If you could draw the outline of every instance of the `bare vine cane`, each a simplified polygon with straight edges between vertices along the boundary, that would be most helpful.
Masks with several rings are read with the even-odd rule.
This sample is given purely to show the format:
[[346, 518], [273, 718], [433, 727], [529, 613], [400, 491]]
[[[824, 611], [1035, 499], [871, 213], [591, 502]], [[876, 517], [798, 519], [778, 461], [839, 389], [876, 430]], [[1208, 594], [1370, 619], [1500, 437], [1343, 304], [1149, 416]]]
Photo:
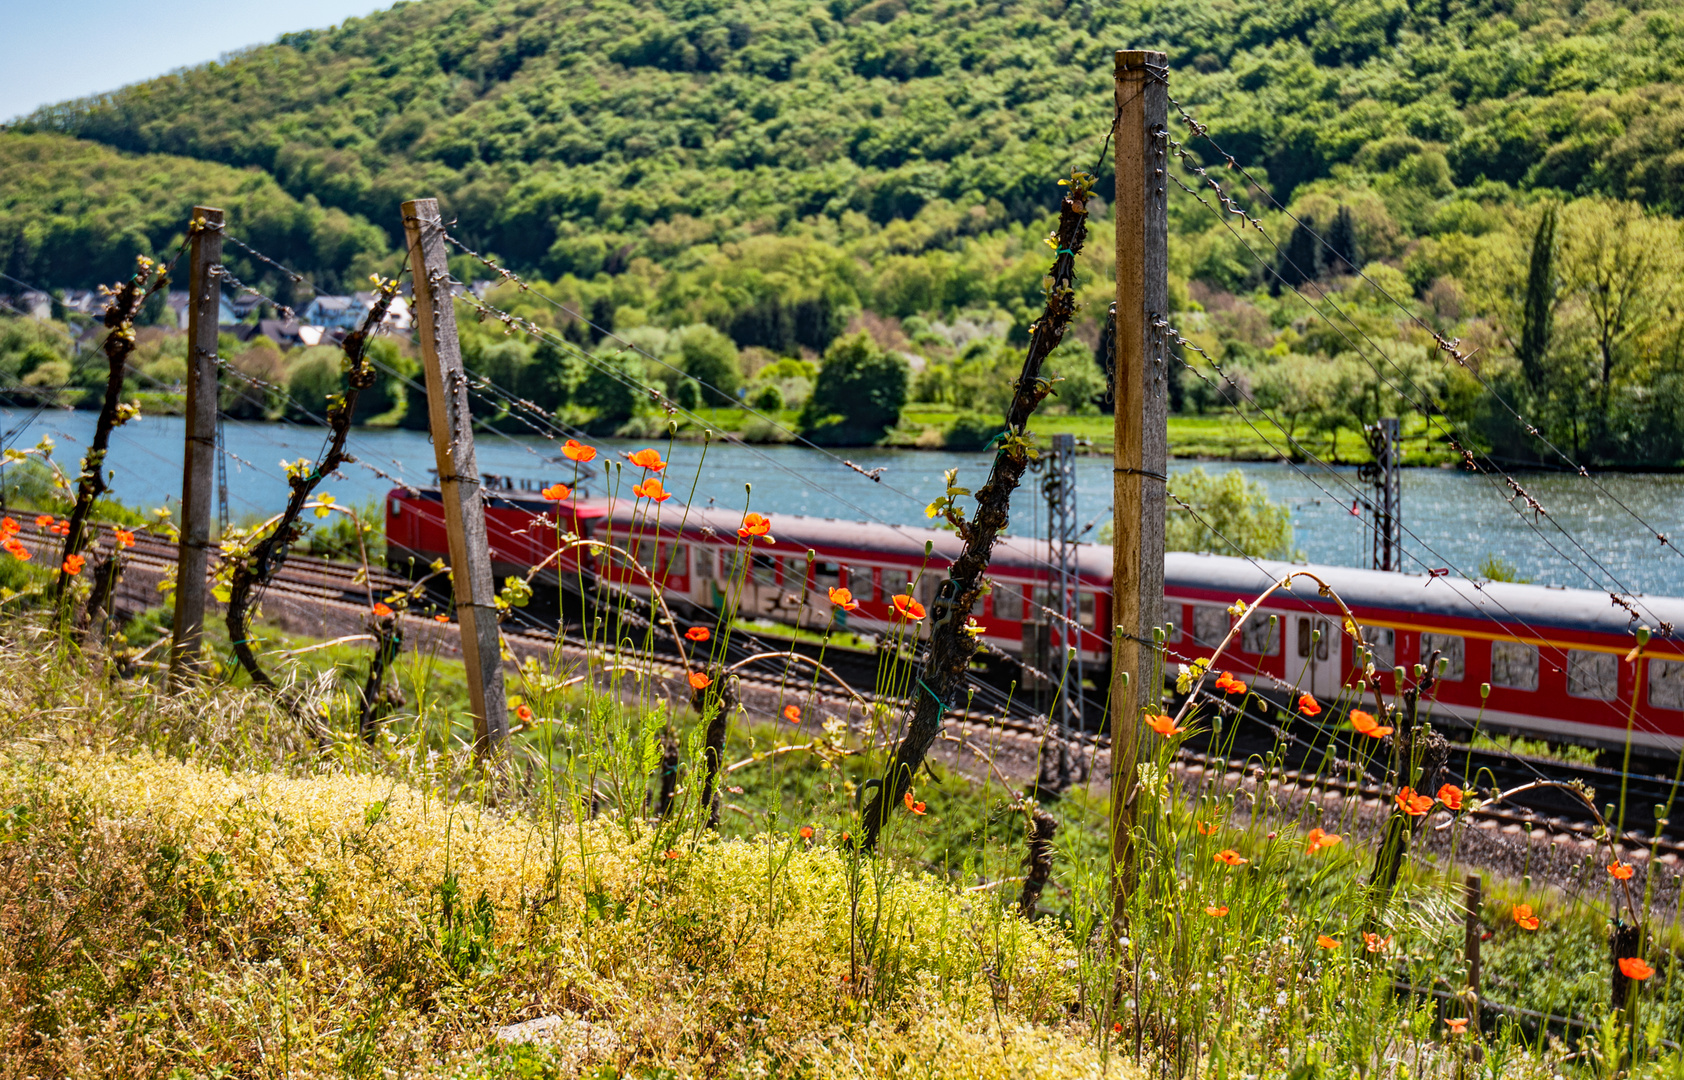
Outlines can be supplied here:
[[976, 518], [968, 522], [954, 500], [966, 492], [949, 481], [947, 495], [931, 506], [954, 526], [965, 546], [939, 586], [933, 606], [929, 655], [915, 684], [914, 714], [890, 764], [862, 814], [859, 848], [872, 851], [889, 815], [905, 796], [939, 733], [950, 701], [962, 688], [977, 644], [964, 626], [982, 592], [993, 546], [1008, 523], [1010, 498], [1035, 452], [1027, 431], [1028, 420], [1043, 399], [1053, 392], [1053, 383], [1041, 375], [1043, 361], [1061, 342], [1076, 307], [1074, 288], [1075, 260], [1085, 243], [1089, 200], [1095, 178], [1079, 170], [1059, 183], [1070, 188], [1061, 202], [1059, 225], [1047, 241], [1056, 254], [1044, 286], [1045, 302], [1042, 316], [1032, 325], [1029, 345], [987, 483], [976, 493]]
[[398, 291], [398, 280], [375, 277], [376, 300], [359, 328], [347, 336], [342, 344], [347, 387], [343, 394], [330, 397], [326, 416], [330, 426], [330, 440], [326, 453], [313, 466], [302, 462], [286, 467], [291, 493], [286, 508], [266, 534], [248, 549], [235, 552], [226, 622], [235, 656], [254, 684], [274, 692], [280, 688], [259, 666], [249, 640], [250, 610], [255, 592], [267, 585], [286, 560], [290, 544], [301, 536], [307, 527], [298, 520], [306, 504], [323, 479], [351, 459], [345, 448], [356, 404], [361, 392], [374, 384], [377, 374], [366, 358], [368, 340], [383, 322]]
[[102, 323], [109, 330], [102, 345], [109, 367], [105, 390], [92, 441], [82, 460], [76, 499], [67, 528], [54, 590], [55, 626], [61, 625], [67, 610], [65, 596], [71, 580], [80, 572], [84, 560], [82, 553], [92, 538], [87, 525], [95, 502], [107, 489], [104, 466], [112, 432], [140, 412], [137, 405], [120, 402], [128, 361], [136, 346], [134, 322], [146, 300], [168, 283], [169, 268], [157, 268], [151, 258], [142, 256], [137, 259], [137, 271], [111, 294]]

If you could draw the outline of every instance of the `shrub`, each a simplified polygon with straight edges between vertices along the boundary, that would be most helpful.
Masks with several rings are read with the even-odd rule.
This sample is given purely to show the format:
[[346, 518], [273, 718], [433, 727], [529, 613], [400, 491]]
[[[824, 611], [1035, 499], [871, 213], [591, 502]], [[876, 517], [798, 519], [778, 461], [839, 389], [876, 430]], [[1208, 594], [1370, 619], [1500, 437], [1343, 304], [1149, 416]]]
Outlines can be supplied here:
[[867, 334], [862, 332], [836, 341], [827, 351], [812, 394], [799, 419], [803, 432], [815, 440], [839, 444], [876, 442], [887, 430], [897, 424], [907, 396], [911, 370], [903, 359], [882, 352]]
[[1003, 418], [975, 413], [965, 413], [956, 418], [944, 432], [943, 443], [947, 449], [972, 451], [985, 449], [1005, 428]]

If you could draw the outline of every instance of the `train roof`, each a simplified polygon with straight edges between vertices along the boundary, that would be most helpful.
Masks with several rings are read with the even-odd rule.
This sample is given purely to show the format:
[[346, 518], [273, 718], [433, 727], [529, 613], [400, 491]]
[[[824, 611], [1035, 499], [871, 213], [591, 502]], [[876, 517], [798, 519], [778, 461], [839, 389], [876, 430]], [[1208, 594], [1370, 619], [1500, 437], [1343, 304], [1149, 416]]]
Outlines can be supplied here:
[[[1472, 618], [1611, 634], [1631, 633], [1639, 624], [1659, 628], [1663, 622], [1684, 628], [1684, 598], [1639, 595], [1629, 601], [1640, 614], [1636, 620], [1606, 592], [1538, 585], [1487, 581], [1477, 583], [1463, 578], [1261, 560], [1193, 553], [1166, 553], [1166, 586], [1187, 590], [1201, 589], [1239, 596], [1255, 596], [1294, 569], [1318, 574], [1353, 608], [1374, 608], [1455, 618]], [[1293, 582], [1292, 594], [1303, 601], [1317, 600], [1318, 586], [1305, 578]]]

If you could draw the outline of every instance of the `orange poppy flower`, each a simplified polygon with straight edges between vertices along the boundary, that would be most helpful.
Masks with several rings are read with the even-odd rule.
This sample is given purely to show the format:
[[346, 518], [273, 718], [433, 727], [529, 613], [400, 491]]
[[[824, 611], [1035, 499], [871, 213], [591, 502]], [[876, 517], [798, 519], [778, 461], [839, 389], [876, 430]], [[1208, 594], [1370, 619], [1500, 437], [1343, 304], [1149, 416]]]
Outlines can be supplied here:
[[571, 497], [573, 491], [565, 484], [558, 482], [543, 489], [540, 494], [544, 499], [555, 501], [564, 501]]
[[711, 685], [712, 680], [707, 674], [699, 672], [693, 672], [688, 675], [688, 680], [693, 689], [698, 690], [702, 690]]
[[1327, 935], [1323, 934], [1317, 936], [1316, 943], [1320, 948], [1328, 950], [1339, 948], [1341, 944], [1339, 940]]
[[1457, 786], [1449, 784], [1443, 784], [1437, 792], [1437, 798], [1447, 809], [1458, 812], [1462, 810], [1465, 791]]
[[564, 444], [562, 450], [564, 456], [571, 460], [582, 463], [594, 460], [597, 455], [597, 449], [583, 444], [574, 439], [568, 439]]
[[793, 724], [798, 724], [801, 718], [800, 709], [795, 705], [791, 704], [784, 707], [782, 711], [782, 715]]
[[1342, 837], [1337, 834], [1328, 833], [1319, 827], [1315, 827], [1307, 835], [1307, 853], [1314, 854], [1322, 850], [1342, 843]]
[[1236, 867], [1246, 864], [1249, 860], [1240, 856], [1234, 849], [1224, 849], [1213, 856], [1214, 861], [1222, 863], [1232, 867]]
[[1608, 866], [1609, 873], [1616, 880], [1629, 880], [1635, 875], [1635, 869], [1633, 865], [1620, 862], [1616, 862]]
[[1218, 827], [1214, 824], [1203, 821], [1199, 821], [1195, 824], [1200, 835], [1209, 835], [1215, 832]]
[[662, 483], [658, 478], [652, 477], [639, 484], [633, 486], [633, 494], [640, 498], [647, 498], [657, 503], [666, 501], [672, 497], [671, 493], [664, 490]]
[[739, 538], [748, 539], [754, 537], [762, 537], [769, 543], [775, 543], [775, 539], [769, 534], [770, 522], [766, 517], [757, 513], [748, 513], [745, 517], [743, 523], [738, 532]]
[[1465, 1034], [1469, 1022], [1468, 1018], [1450, 1018], [1445, 1022], [1451, 1034], [1456, 1035]]
[[36, 516], [35, 523], [37, 527], [44, 528], [50, 528], [54, 526], [54, 517], [49, 514]]
[[133, 532], [119, 529], [114, 529], [114, 539], [117, 545], [121, 548], [131, 548], [135, 546], [135, 541]]
[[20, 530], [19, 523], [12, 517], [7, 516], [0, 519], [0, 537], [8, 537], [17, 534]]
[[655, 449], [649, 448], [632, 453], [628, 458], [630, 463], [640, 468], [658, 473], [664, 470], [667, 466]]
[[912, 791], [908, 790], [904, 795], [903, 800], [904, 804], [909, 811], [916, 815], [925, 815], [926, 807], [922, 801], [915, 801]]
[[1396, 803], [1401, 810], [1410, 816], [1424, 816], [1431, 810], [1434, 801], [1431, 797], [1415, 793], [1411, 787], [1404, 787], [1398, 793], [1395, 798]]
[[522, 704], [517, 707], [516, 712], [517, 718], [523, 721], [530, 721], [534, 714], [529, 706]]
[[85, 563], [84, 557], [79, 554], [71, 554], [65, 558], [62, 568], [65, 573], [73, 576], [79, 574], [84, 567]]
[[665, 859], [674, 860], [681, 858], [681, 853], [676, 849], [668, 849], [664, 854]]
[[435, 621], [442, 624], [445, 624], [449, 622], [449, 616], [441, 613], [434, 616]]
[[1370, 932], [1364, 932], [1363, 937], [1366, 950], [1371, 953], [1378, 953], [1389, 949], [1393, 940], [1391, 934], [1384, 937]]
[[846, 588], [828, 588], [828, 597], [831, 603], [842, 608], [846, 611], [853, 612], [859, 610], [860, 604], [854, 600], [850, 590]]
[[1123, 1030], [1123, 1024], [1119, 1021], [1114, 1023], [1112, 1032], [1120, 1034]]
[[1230, 910], [1228, 906], [1213, 906], [1204, 907], [1204, 912], [1209, 916], [1215, 918], [1221, 918], [1226, 916]]
[[1175, 725], [1173, 718], [1164, 714], [1148, 714], [1145, 718], [1146, 724], [1161, 736], [1170, 737], [1182, 732], [1184, 728]]
[[1307, 717], [1314, 717], [1322, 713], [1322, 708], [1313, 696], [1307, 693], [1302, 693], [1298, 700], [1298, 710]]
[[686, 631], [685, 636], [689, 641], [700, 643], [707, 642], [711, 637], [711, 632], [708, 628], [700, 626], [695, 626]]
[[925, 617], [926, 611], [923, 605], [908, 595], [902, 594], [895, 594], [892, 598], [893, 605], [900, 617], [912, 621], [919, 621]]
[[802, 839], [810, 840], [814, 836], [815, 830], [811, 825], [800, 827], [799, 834]]
[[20, 542], [13, 538], [9, 537], [0, 543], [0, 547], [19, 561], [28, 561], [32, 556], [30, 551]]
[[393, 614], [393, 610], [386, 604], [382, 602], [376, 602], [372, 608], [372, 614], [378, 618], [385, 618], [389, 617]]
[[1362, 710], [1352, 710], [1349, 717], [1352, 727], [1359, 733], [1375, 738], [1382, 738], [1393, 733], [1394, 727], [1379, 725], [1372, 715]]
[[1242, 694], [1246, 692], [1246, 683], [1233, 677], [1231, 673], [1223, 672], [1213, 685], [1229, 694]]
[[1518, 904], [1513, 907], [1512, 915], [1514, 922], [1522, 928], [1532, 932], [1540, 927], [1540, 919], [1533, 912], [1533, 908], [1527, 904]]
[[1619, 958], [1618, 963], [1621, 973], [1628, 978], [1639, 981], [1644, 981], [1648, 979], [1655, 973], [1655, 969], [1650, 966], [1642, 958]]

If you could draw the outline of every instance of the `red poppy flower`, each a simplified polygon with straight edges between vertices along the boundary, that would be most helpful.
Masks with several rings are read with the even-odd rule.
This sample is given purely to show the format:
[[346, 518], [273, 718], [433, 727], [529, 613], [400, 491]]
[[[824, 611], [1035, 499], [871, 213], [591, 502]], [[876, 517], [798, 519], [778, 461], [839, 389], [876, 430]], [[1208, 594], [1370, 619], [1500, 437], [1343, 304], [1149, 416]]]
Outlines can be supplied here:
[[44, 528], [53, 528], [55, 518], [49, 514], [36, 516], [35, 523], [37, 527]]
[[558, 482], [542, 490], [540, 494], [544, 499], [555, 501], [563, 501], [571, 498], [572, 490], [565, 484]]
[[681, 853], [676, 849], [668, 849], [664, 854], [665, 859], [674, 860], [681, 858]]
[[1242, 694], [1246, 692], [1246, 683], [1233, 677], [1231, 673], [1223, 672], [1213, 685], [1229, 694]]
[[1317, 936], [1316, 943], [1320, 948], [1331, 950], [1340, 947], [1340, 941], [1328, 935], [1323, 934]]
[[1434, 801], [1431, 797], [1417, 794], [1409, 787], [1403, 787], [1395, 797], [1396, 804], [1402, 811], [1410, 816], [1425, 816], [1433, 806]]
[[1145, 718], [1146, 724], [1161, 736], [1170, 737], [1183, 731], [1186, 729], [1175, 725], [1173, 718], [1164, 714], [1148, 714]]
[[0, 537], [9, 537], [17, 534], [20, 530], [19, 524], [14, 518], [7, 516], [0, 519]]
[[29, 561], [32, 556], [30, 551], [20, 542], [13, 538], [7, 538], [0, 546], [17, 560], [22, 561]]
[[926, 611], [923, 605], [908, 595], [902, 594], [895, 594], [892, 598], [893, 605], [900, 617], [912, 621], [919, 621], [925, 617]]
[[641, 483], [633, 486], [633, 494], [640, 498], [647, 498], [657, 503], [666, 501], [672, 497], [671, 493], [664, 490], [662, 483], [658, 478], [652, 477]]
[[1633, 865], [1620, 862], [1616, 862], [1608, 866], [1608, 871], [1614, 879], [1623, 881], [1631, 879], [1635, 873], [1635, 869]]
[[799, 831], [800, 838], [810, 840], [814, 836], [815, 830], [811, 825], [801, 827]]
[[1249, 860], [1241, 856], [1234, 849], [1224, 849], [1213, 856], [1214, 861], [1222, 863], [1232, 867], [1236, 867], [1246, 864]]
[[658, 473], [664, 470], [667, 466], [656, 449], [651, 449], [640, 450], [629, 455], [628, 459], [631, 464], [640, 468]]
[[1391, 935], [1383, 936], [1364, 931], [1363, 935], [1366, 951], [1372, 953], [1380, 953], [1390, 948], [1393, 939]]
[[801, 718], [800, 709], [795, 705], [791, 704], [784, 707], [782, 711], [782, 715], [793, 724], [798, 724]]
[[378, 618], [385, 618], [390, 617], [393, 613], [393, 609], [383, 602], [376, 602], [372, 608], [373, 615]]
[[829, 600], [835, 605], [841, 607], [845, 610], [851, 612], [858, 611], [860, 607], [859, 603], [855, 601], [849, 589], [845, 588], [829, 588], [828, 593]]
[[1208, 915], [1214, 918], [1221, 918], [1226, 916], [1230, 910], [1227, 906], [1206, 906], [1203, 911]]
[[517, 707], [516, 712], [517, 718], [523, 721], [530, 721], [534, 715], [532, 710], [526, 704], [522, 704]]
[[1618, 965], [1622, 974], [1631, 979], [1638, 981], [1644, 981], [1648, 979], [1655, 973], [1655, 969], [1650, 966], [1642, 958], [1619, 958]]
[[568, 439], [564, 444], [562, 450], [564, 456], [571, 460], [582, 463], [594, 460], [597, 455], [597, 450], [593, 447], [582, 444], [573, 439]]
[[711, 685], [712, 680], [707, 674], [699, 672], [693, 672], [688, 675], [688, 680], [693, 689], [698, 690], [702, 690]]
[[903, 800], [904, 804], [909, 811], [916, 815], [924, 815], [926, 811], [926, 806], [924, 802], [920, 801], [915, 801], [912, 791], [908, 790], [904, 795]]
[[695, 626], [686, 631], [685, 636], [689, 641], [700, 643], [707, 642], [711, 637], [711, 632], [708, 628], [700, 626]]
[[1375, 738], [1382, 738], [1393, 733], [1394, 728], [1378, 724], [1372, 715], [1361, 710], [1352, 710], [1349, 717], [1353, 728], [1359, 733]]
[[62, 565], [63, 572], [73, 576], [79, 574], [84, 567], [85, 563], [84, 557], [79, 554], [72, 554], [66, 557]]
[[1464, 790], [1454, 785], [1444, 783], [1437, 792], [1437, 799], [1448, 809], [1459, 812], [1463, 808]]
[[1298, 709], [1304, 716], [1313, 718], [1322, 712], [1322, 708], [1311, 694], [1303, 693], [1298, 700]]
[[119, 529], [114, 529], [114, 539], [117, 545], [121, 548], [131, 548], [135, 546], [135, 541], [133, 532]]
[[1342, 837], [1337, 834], [1328, 833], [1319, 827], [1315, 827], [1307, 835], [1307, 854], [1314, 854], [1322, 850], [1342, 843]]
[[747, 513], [738, 531], [739, 537], [745, 539], [753, 537], [764, 537], [768, 543], [775, 543], [774, 539], [769, 533], [770, 524], [769, 519], [757, 513]]
[[1533, 908], [1527, 904], [1516, 904], [1512, 911], [1512, 917], [1515, 923], [1525, 930], [1536, 931], [1540, 925], [1540, 919], [1534, 915]]
[[449, 622], [449, 616], [441, 613], [434, 616], [435, 621], [439, 623], [444, 624]]
[[1119, 1021], [1114, 1023], [1113, 1028], [1113, 1033], [1121, 1033], [1123, 1029], [1123, 1024]]

